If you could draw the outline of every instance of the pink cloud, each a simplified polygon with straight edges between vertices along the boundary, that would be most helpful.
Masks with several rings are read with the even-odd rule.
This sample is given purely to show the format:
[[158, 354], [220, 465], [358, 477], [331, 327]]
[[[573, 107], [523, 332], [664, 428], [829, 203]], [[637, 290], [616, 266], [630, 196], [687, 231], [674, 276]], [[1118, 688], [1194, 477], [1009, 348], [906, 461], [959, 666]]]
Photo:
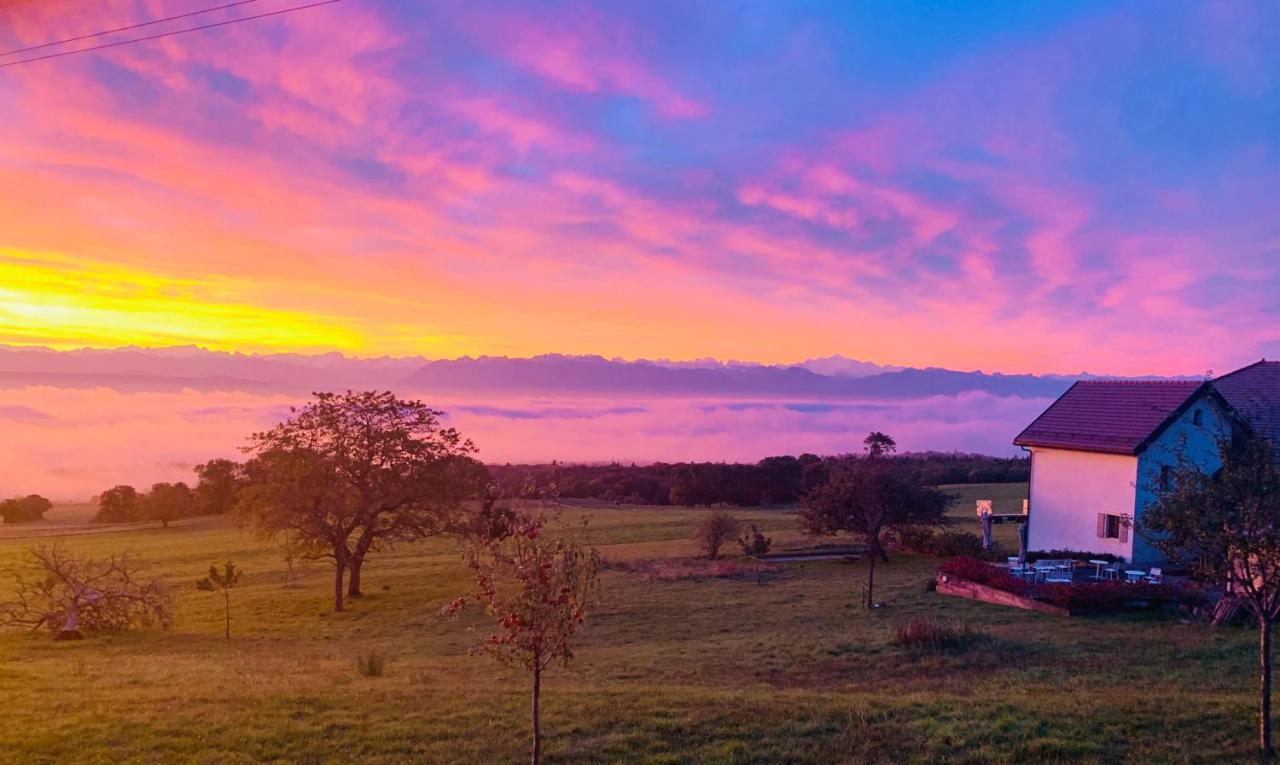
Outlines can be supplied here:
[[633, 31], [617, 23], [605, 21], [593, 13], [583, 11], [576, 14], [573, 20], [559, 19], [555, 25], [531, 18], [508, 19], [493, 26], [497, 33], [488, 35], [490, 43], [500, 55], [508, 57], [530, 71], [567, 90], [580, 93], [612, 93], [630, 96], [652, 103], [661, 116], [676, 119], [694, 119], [706, 116], [710, 110], [707, 105], [682, 93], [640, 60], [632, 49]]

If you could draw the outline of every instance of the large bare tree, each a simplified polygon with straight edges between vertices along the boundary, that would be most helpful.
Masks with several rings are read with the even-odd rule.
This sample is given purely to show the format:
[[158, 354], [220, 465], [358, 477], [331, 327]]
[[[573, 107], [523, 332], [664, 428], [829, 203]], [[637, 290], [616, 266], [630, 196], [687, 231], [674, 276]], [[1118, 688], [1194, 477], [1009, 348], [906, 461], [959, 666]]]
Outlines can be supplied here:
[[22, 627], [34, 630], [48, 630], [61, 637], [80, 637], [80, 630], [121, 630], [135, 627], [158, 626], [167, 628], [171, 620], [171, 600], [167, 591], [159, 581], [142, 577], [137, 564], [126, 555], [95, 559], [78, 556], [58, 545], [36, 547], [27, 551], [27, 562], [9, 568], [11, 599], [0, 603], [0, 626]]
[[363, 565], [368, 554], [389, 543], [425, 537], [451, 528], [465, 500], [474, 496], [487, 482], [487, 471], [471, 456], [476, 449], [453, 428], [442, 427], [441, 413], [416, 400], [403, 400], [388, 392], [315, 393], [313, 401], [293, 411], [290, 418], [267, 431], [254, 434], [245, 450], [250, 456], [242, 470], [237, 512], [266, 536], [293, 534], [313, 557], [330, 557], [335, 565], [334, 610], [343, 611], [344, 598], [360, 597]]

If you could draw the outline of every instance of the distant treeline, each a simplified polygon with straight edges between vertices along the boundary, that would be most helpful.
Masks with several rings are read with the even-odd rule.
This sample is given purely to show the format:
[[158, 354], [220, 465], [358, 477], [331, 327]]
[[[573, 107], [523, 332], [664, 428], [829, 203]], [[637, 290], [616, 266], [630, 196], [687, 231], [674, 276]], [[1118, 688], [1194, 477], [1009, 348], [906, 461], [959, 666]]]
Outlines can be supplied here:
[[[814, 487], [824, 482], [832, 465], [851, 456], [826, 457], [803, 455], [769, 457], [752, 464], [736, 463], [572, 464], [496, 465], [478, 466], [480, 483], [497, 486], [499, 497], [580, 499], [627, 504], [693, 506], [764, 506], [793, 504]], [[171, 521], [194, 516], [230, 513], [244, 479], [242, 465], [227, 459], [215, 459], [195, 467], [197, 483], [192, 487], [183, 482], [155, 484], [143, 492], [128, 485], [115, 486], [94, 497], [99, 508], [94, 521], [111, 523], [158, 521], [167, 526]], [[887, 456], [901, 475], [925, 485], [1021, 482], [1029, 480], [1029, 459], [1001, 458], [972, 454], [927, 452]], [[26, 513], [29, 498], [0, 504], [6, 523], [40, 519], [44, 512]]]
[[[628, 504], [707, 506], [722, 504], [740, 506], [780, 505], [794, 503], [810, 489], [824, 481], [832, 462], [848, 457], [820, 457], [811, 453], [797, 456], [768, 457], [756, 463], [656, 463], [648, 465], [625, 465], [617, 463], [598, 465], [581, 464], [489, 465], [488, 469], [503, 495], [511, 497], [556, 495], [563, 499], [589, 499]], [[977, 454], [928, 452], [891, 456], [895, 466], [925, 485], [1026, 482], [1029, 476], [1028, 458], [1000, 458]]]

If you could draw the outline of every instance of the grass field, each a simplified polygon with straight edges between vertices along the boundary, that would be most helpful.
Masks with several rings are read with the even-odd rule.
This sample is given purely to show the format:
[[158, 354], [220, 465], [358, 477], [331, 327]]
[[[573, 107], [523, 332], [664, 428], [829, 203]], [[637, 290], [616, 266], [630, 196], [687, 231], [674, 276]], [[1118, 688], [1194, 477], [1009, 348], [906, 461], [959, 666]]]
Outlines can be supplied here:
[[[854, 606], [862, 568], [838, 563], [790, 564], [758, 587], [751, 578], [653, 581], [611, 567], [602, 577], [604, 602], [591, 618], [577, 661], [545, 679], [544, 720], [548, 763], [1024, 763], [1028, 762], [1175, 763], [1245, 761], [1254, 745], [1254, 633], [1213, 628], [1154, 614], [1065, 619], [938, 596], [924, 589], [937, 561], [901, 555], [877, 572], [886, 609], [869, 613]], [[329, 613], [329, 569], [318, 563], [305, 570], [301, 589], [284, 589], [283, 563], [276, 551], [220, 520], [183, 526], [67, 536], [66, 547], [99, 555], [129, 549], [175, 586], [178, 618], [173, 631], [99, 636], [72, 644], [20, 633], [0, 636], [0, 694], [7, 712], [0, 733], [0, 761], [8, 763], [493, 763], [525, 760], [528, 680], [468, 651], [485, 629], [475, 616], [451, 622], [439, 610], [466, 586], [456, 549], [444, 539], [402, 546], [371, 561], [365, 574], [369, 595], [343, 614]], [[703, 510], [602, 508], [593, 512], [593, 538], [611, 562], [692, 555], [691, 529]], [[895, 625], [910, 616], [951, 616], [987, 630], [991, 643], [965, 653], [915, 656], [891, 644]], [[247, 571], [244, 587], [234, 593], [233, 638], [223, 641], [218, 599], [190, 585], [214, 562], [232, 558]], [[798, 542], [793, 514], [781, 511], [738, 511], [782, 542]], [[965, 487], [960, 522], [978, 495], [1012, 499], [1026, 487]], [[354, 660], [373, 650], [389, 658], [384, 677], [361, 677]], [[0, 560], [13, 561], [35, 540], [0, 539]]]
[[[981, 536], [981, 527], [975, 511], [976, 500], [989, 499], [993, 501], [993, 512], [997, 514], [1021, 513], [1023, 500], [1028, 497], [1028, 486], [1024, 483], [1009, 484], [990, 484], [948, 485], [940, 488], [956, 498], [948, 514], [955, 527]], [[1018, 525], [1013, 523], [993, 525], [993, 541], [1012, 554], [1018, 554]]]

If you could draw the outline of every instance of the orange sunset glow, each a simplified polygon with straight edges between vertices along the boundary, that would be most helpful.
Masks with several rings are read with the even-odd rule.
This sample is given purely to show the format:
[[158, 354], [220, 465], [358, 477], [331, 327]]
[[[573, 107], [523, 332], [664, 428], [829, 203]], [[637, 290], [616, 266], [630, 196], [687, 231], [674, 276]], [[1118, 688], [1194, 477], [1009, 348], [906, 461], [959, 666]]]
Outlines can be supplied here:
[[966, 765], [1275, 763], [1272, 658], [1280, 590], [1280, 0], [700, 0], [0, 0], [0, 697], [0, 765], [603, 765]]
[[[919, 82], [899, 98], [876, 100], [871, 87], [856, 112], [821, 109], [757, 138], [736, 125], [736, 113], [769, 114], [786, 100], [782, 92], [735, 93], [670, 66], [669, 41], [641, 33], [647, 20], [586, 16], [571, 25], [509, 13], [495, 27], [481, 10], [442, 21], [375, 2], [350, 2], [208, 32], [4, 69], [0, 99], [10, 116], [0, 134], [7, 193], [0, 200], [0, 342], [53, 347], [188, 344], [249, 351], [340, 351], [358, 355], [591, 353], [624, 358], [731, 358], [777, 363], [836, 353], [890, 364], [1015, 372], [1188, 373], [1262, 356], [1275, 340], [1267, 285], [1274, 285], [1272, 216], [1252, 215], [1274, 201], [1274, 149], [1263, 130], [1188, 164], [1159, 141], [1129, 160], [1181, 174], [1164, 185], [1081, 158], [1110, 156], [1117, 149], [1056, 116], [1111, 67], [1086, 61], [1072, 77], [1056, 70], [1033, 91], [1010, 72], [1041, 68], [1090, 32], [1126, 42], [1131, 31], [1116, 14], [1066, 19], [1036, 47], [1000, 42], [1018, 66], [995, 68], [990, 56], [941, 51], [928, 79], [885, 73]], [[82, 33], [128, 14], [133, 2], [99, 3], [91, 13], [57, 2], [12, 4], [3, 10], [6, 49]], [[971, 105], [944, 102], [943, 87], [999, 92], [1028, 124], [1052, 127], [1059, 140], [1045, 147]], [[1264, 69], [1260, 59], [1204, 57], [1197, 64], [1229, 76], [1222, 86], [1247, 118]], [[480, 57], [504, 73], [491, 84], [468, 84], [467, 57]], [[450, 23], [467, 30], [464, 43], [436, 46]], [[1117, 177], [1142, 203], [1113, 205]], [[1210, 188], [1219, 182], [1241, 190], [1228, 206]], [[1213, 299], [1226, 284], [1245, 285], [1230, 302]], [[971, 149], [990, 159], [955, 159]]]

